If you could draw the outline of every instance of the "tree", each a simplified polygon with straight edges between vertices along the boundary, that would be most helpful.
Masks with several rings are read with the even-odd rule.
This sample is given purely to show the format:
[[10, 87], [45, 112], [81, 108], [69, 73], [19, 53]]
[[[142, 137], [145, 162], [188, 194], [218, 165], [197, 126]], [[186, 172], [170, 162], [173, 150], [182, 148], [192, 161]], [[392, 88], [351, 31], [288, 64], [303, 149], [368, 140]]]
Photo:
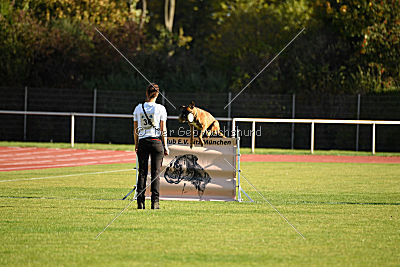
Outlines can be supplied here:
[[400, 3], [398, 0], [364, 1], [351, 0], [345, 1], [336, 0], [324, 1], [326, 2], [317, 1], [315, 5], [316, 14], [322, 21], [325, 25], [330, 25], [337, 34], [336, 38], [348, 43], [350, 46], [346, 60], [342, 60], [347, 72], [343, 74], [347, 76], [352, 82], [347, 86], [355, 88], [357, 92], [373, 92], [396, 91], [400, 90], [400, 66], [399, 62], [400, 56]]
[[[208, 48], [212, 54], [211, 59], [213, 66], [223, 71], [226, 75], [232, 78], [230, 82], [231, 86], [230, 90], [239, 90], [272, 58], [303, 27], [307, 25], [311, 12], [308, 8], [308, 1], [264, 1], [260, 0], [246, 1], [232, 0], [230, 1], [222, 1], [220, 10], [217, 10], [214, 15], [215, 26], [207, 39]], [[282, 62], [286, 57], [287, 50], [266, 71], [259, 76], [251, 86], [254, 89], [261, 90], [265, 92], [276, 92], [282, 90], [281, 81], [285, 72]], [[288, 86], [297, 83], [293, 79]], [[296, 49], [292, 47], [289, 49]]]
[[139, 28], [142, 32], [144, 24], [146, 20], [147, 6], [147, 0], [143, 0], [141, 1], [142, 3], [142, 9], [140, 17]]
[[173, 24], [174, 20], [175, 6], [175, 0], [165, 0], [164, 13], [164, 17], [165, 25], [166, 29], [170, 32], [172, 32]]
[[17, 85], [63, 87], [70, 87], [81, 86], [85, 81], [89, 80], [94, 76], [103, 76], [112, 70], [117, 71], [121, 69], [123, 59], [117, 57], [112, 53], [103, 53], [110, 48], [94, 30], [94, 26], [99, 27], [115, 43], [126, 53], [135, 54], [142, 36], [137, 26], [137, 12], [130, 8], [127, 1], [96, 0], [92, 1], [70, 1], [24, 0], [26, 1], [1, 2], [0, 17], [0, 57], [1, 61], [0, 74], [1, 85]]

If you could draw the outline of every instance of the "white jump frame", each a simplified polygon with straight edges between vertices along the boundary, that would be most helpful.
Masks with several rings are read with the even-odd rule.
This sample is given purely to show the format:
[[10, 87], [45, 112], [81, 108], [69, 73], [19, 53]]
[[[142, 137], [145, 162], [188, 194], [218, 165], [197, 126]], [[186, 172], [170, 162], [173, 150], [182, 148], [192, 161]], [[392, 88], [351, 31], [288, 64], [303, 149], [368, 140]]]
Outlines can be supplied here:
[[372, 154], [376, 154], [376, 125], [400, 125], [400, 121], [390, 121], [368, 120], [345, 120], [323, 119], [287, 119], [265, 118], [234, 118], [232, 121], [232, 133], [235, 137], [236, 133], [236, 126], [237, 122], [247, 122], [252, 123], [252, 141], [251, 150], [253, 154], [255, 151], [255, 142], [256, 138], [255, 133], [255, 127], [256, 123], [302, 123], [311, 124], [310, 143], [310, 151], [312, 155], [314, 152], [315, 128], [315, 124], [353, 124], [358, 125], [363, 124], [372, 125]]

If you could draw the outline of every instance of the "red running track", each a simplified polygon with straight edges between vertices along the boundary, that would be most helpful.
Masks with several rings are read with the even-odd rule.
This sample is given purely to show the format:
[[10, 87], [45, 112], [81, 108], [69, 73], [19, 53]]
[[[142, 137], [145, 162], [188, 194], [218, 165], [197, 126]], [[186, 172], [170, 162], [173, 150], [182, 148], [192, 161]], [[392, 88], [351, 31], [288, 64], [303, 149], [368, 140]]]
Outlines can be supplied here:
[[[7, 147], [0, 147], [0, 171], [12, 171], [38, 169], [81, 166], [86, 165], [111, 164], [122, 163], [134, 163], [136, 160], [136, 154], [132, 151], [89, 150], [65, 149], [31, 148]], [[400, 163], [400, 157], [357, 156], [331, 156], [309, 155], [250, 155], [246, 154], [241, 156], [241, 161], [266, 162], [316, 162], [349, 163]]]
[[134, 152], [130, 151], [89, 150], [67, 149], [32, 148], [6, 147], [0, 147], [0, 171], [10, 171], [25, 170], [51, 168], [68, 167], [91, 165], [106, 164], [127, 163], [135, 162], [136, 156]]

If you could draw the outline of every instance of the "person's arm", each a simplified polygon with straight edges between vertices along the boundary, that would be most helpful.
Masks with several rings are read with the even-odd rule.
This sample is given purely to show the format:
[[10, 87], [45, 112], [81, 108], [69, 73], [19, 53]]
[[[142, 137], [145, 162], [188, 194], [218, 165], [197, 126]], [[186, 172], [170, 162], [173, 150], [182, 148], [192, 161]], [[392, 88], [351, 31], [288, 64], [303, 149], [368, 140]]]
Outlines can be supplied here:
[[134, 139], [135, 147], [135, 151], [137, 154], [138, 146], [138, 122], [136, 121], [134, 121], [134, 132], [133, 130], [134, 134]]
[[167, 141], [167, 132], [166, 125], [165, 121], [161, 120], [160, 122], [160, 126], [162, 142], [164, 146], [164, 153], [165, 155], [169, 155], [169, 151]]

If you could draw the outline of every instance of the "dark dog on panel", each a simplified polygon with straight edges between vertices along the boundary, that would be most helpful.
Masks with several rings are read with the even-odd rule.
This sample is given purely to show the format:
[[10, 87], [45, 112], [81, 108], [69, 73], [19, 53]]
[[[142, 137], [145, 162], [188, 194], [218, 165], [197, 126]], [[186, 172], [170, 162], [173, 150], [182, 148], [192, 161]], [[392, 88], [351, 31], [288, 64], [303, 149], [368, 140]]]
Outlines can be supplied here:
[[210, 183], [211, 179], [210, 175], [199, 165], [197, 156], [190, 154], [186, 154], [177, 156], [170, 162], [164, 174], [164, 177], [167, 182], [171, 184], [178, 184], [182, 181], [185, 182], [189, 182], [194, 185], [195, 188], [198, 192], [200, 199], [203, 195], [205, 190], [208, 183]]
[[194, 100], [187, 106], [180, 106], [181, 112], [178, 119], [182, 123], [186, 122], [189, 124], [191, 133], [190, 140], [190, 148], [194, 147], [193, 146], [194, 140], [194, 127], [201, 132], [198, 137], [202, 147], [204, 145], [203, 136], [205, 132], [208, 138], [212, 135], [217, 135], [224, 138], [226, 137], [221, 133], [220, 128], [219, 122], [208, 112], [202, 109], [195, 107]]

